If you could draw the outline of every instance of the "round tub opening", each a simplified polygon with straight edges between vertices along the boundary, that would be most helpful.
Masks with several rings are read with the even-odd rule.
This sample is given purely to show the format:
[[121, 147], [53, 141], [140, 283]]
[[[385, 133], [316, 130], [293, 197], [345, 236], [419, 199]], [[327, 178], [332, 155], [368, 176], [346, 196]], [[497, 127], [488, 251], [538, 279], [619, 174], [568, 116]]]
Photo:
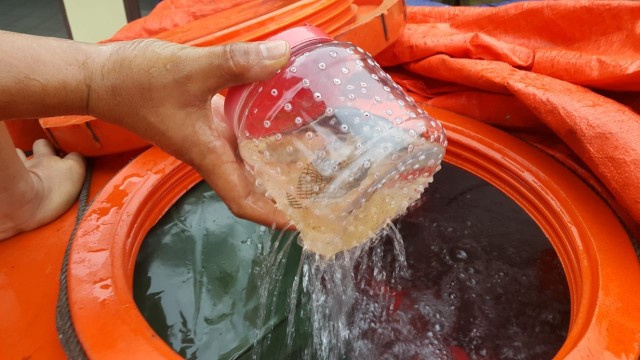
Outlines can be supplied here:
[[[445, 164], [419, 203], [395, 223], [404, 240], [410, 279], [393, 288], [377, 282], [362, 282], [361, 292], [388, 292], [394, 297], [392, 314], [385, 323], [371, 324], [352, 345], [352, 353], [361, 354], [366, 348], [377, 358], [416, 359], [551, 359], [566, 339], [570, 318], [570, 297], [566, 278], [559, 260], [550, 243], [538, 226], [517, 204], [492, 185], [472, 174], [453, 165]], [[260, 286], [265, 277], [261, 270], [262, 252], [266, 241], [279, 234], [271, 234], [269, 229], [235, 218], [204, 182], [195, 186], [174, 205], [148, 234], [139, 251], [134, 276], [134, 298], [141, 312], [158, 335], [181, 356], [188, 359], [261, 359], [296, 359], [315, 358], [309, 350], [308, 309], [297, 307], [294, 317], [296, 330], [292, 346], [287, 346], [287, 337], [289, 292], [298, 268], [301, 250], [295, 242], [285, 254], [282, 284], [272, 296], [275, 305], [267, 318], [260, 322]], [[259, 351], [254, 350], [256, 337]], [[380, 246], [390, 245], [383, 241]]]

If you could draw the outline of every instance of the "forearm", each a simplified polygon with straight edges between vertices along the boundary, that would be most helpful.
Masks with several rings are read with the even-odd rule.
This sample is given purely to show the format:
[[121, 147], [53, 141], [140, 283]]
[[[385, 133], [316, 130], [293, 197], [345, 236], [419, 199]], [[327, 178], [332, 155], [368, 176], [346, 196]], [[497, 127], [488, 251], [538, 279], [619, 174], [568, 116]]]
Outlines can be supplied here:
[[16, 118], [39, 117], [74, 114], [86, 114], [93, 62], [101, 50], [98, 45], [82, 43], [67, 40], [34, 36], [0, 31], [0, 49], [2, 49], [0, 57], [0, 120]]

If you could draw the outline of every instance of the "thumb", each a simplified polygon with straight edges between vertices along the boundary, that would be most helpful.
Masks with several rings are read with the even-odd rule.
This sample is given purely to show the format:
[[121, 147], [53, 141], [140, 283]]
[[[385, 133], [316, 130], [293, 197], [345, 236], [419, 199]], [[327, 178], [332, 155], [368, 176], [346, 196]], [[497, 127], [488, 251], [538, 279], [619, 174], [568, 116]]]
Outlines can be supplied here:
[[217, 90], [240, 84], [254, 82], [266, 79], [275, 74], [275, 72], [287, 63], [290, 51], [288, 42], [280, 41], [270, 41], [250, 43], [242, 43], [238, 42], [219, 46], [211, 47], [209, 57], [209, 64], [214, 66], [210, 69], [216, 73], [211, 78], [216, 80], [213, 85]]

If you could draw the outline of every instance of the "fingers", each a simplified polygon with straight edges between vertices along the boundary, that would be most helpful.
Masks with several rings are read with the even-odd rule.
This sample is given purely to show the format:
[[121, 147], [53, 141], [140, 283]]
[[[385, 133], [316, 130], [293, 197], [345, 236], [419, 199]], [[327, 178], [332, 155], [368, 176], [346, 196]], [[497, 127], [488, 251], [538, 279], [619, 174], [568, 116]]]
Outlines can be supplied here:
[[27, 161], [27, 158], [24, 152], [20, 149], [16, 148], [16, 151], [19, 157], [22, 161], [23, 162]]
[[68, 161], [73, 164], [73, 166], [77, 169], [84, 169], [86, 165], [84, 158], [80, 154], [76, 152], [72, 152], [72, 153], [67, 154], [63, 159]]
[[210, 110], [202, 113], [198, 118], [192, 120], [205, 124], [191, 135], [191, 146], [182, 146], [175, 148], [173, 155], [189, 163], [199, 172], [235, 215], [267, 226], [275, 224], [279, 227], [285, 226], [288, 222], [287, 217], [276, 208], [274, 204], [256, 189], [255, 181], [247, 171], [245, 166], [238, 154], [237, 139], [231, 127], [223, 120], [223, 108], [224, 96], [214, 96], [210, 103]]
[[267, 42], [243, 43], [233, 43], [209, 48], [208, 63], [213, 75], [209, 78], [218, 80], [215, 85], [219, 88], [226, 88], [235, 85], [263, 80], [271, 76], [279, 69], [287, 63], [290, 51], [288, 43], [284, 41], [265, 41]]
[[33, 145], [33, 156], [37, 156], [56, 155], [56, 152], [52, 144], [48, 141], [44, 139], [40, 139], [36, 141], [35, 141]]
[[204, 163], [206, 167], [198, 169], [210, 185], [227, 205], [232, 213], [237, 216], [267, 226], [272, 226], [274, 223], [278, 228], [282, 228], [288, 224], [288, 219], [286, 215], [277, 209], [274, 203], [269, 200], [262, 194], [257, 191], [252, 179], [246, 171], [243, 164], [235, 159], [228, 161], [228, 153], [216, 153], [218, 161], [212, 159]]

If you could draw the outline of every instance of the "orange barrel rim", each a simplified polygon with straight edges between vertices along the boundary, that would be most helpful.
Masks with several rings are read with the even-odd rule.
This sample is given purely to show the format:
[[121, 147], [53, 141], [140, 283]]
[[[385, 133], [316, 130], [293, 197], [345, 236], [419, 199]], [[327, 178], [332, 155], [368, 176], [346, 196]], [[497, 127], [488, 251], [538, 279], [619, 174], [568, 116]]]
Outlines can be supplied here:
[[[640, 310], [634, 298], [640, 291], [640, 266], [628, 236], [616, 217], [599, 196], [570, 171], [537, 149], [501, 131], [476, 121], [444, 110], [425, 107], [430, 114], [441, 121], [447, 130], [449, 143], [445, 160], [484, 179], [504, 192], [524, 209], [538, 224], [550, 240], [562, 263], [569, 285], [571, 301], [571, 321], [567, 337], [555, 359], [633, 359], [640, 353]], [[176, 359], [180, 358], [149, 326], [134, 302], [132, 287], [134, 267], [138, 251], [148, 231], [185, 192], [202, 179], [192, 168], [156, 148], [151, 148], [120, 171], [94, 200], [81, 223], [69, 257], [68, 280], [69, 306], [78, 337], [87, 355], [95, 359], [120, 357], [154, 359]]]

